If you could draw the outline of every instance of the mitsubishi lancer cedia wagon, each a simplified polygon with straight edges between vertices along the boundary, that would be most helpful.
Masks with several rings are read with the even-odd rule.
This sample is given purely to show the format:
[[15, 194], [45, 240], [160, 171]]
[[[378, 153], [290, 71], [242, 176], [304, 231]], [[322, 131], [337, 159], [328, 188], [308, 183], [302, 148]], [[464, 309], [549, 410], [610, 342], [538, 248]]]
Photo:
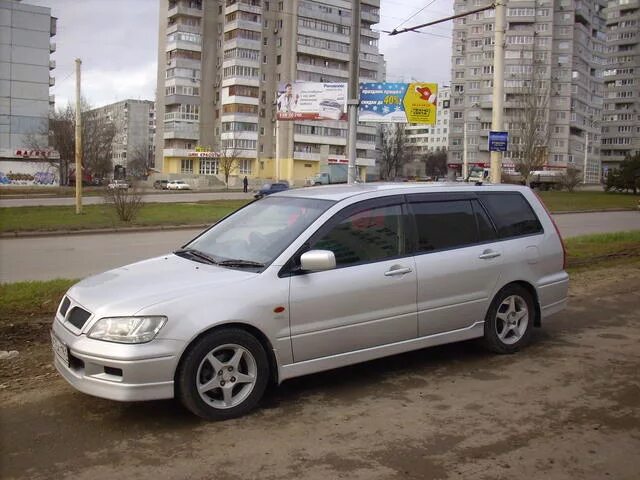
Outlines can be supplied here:
[[207, 419], [224, 419], [244, 414], [257, 405], [269, 383], [430, 346], [478, 338], [497, 353], [513, 353], [528, 342], [533, 328], [566, 306], [568, 286], [563, 242], [550, 216], [532, 191], [521, 186], [448, 184], [365, 184], [352, 186], [325, 186], [285, 191], [248, 204], [216, 224], [175, 252], [92, 276], [73, 286], [61, 300], [51, 331], [55, 364], [62, 376], [77, 389], [88, 394], [120, 401], [178, 398], [192, 412]]

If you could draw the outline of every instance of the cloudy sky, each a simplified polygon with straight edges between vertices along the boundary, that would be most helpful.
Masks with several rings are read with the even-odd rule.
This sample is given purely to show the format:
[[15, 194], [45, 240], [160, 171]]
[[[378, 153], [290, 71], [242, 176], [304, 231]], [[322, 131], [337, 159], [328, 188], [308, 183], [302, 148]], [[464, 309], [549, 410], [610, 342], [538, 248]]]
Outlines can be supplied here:
[[[25, 3], [49, 7], [58, 19], [57, 35], [53, 38], [58, 47], [52, 57], [58, 63], [53, 73], [57, 82], [51, 93], [56, 94], [56, 105], [60, 107], [73, 98], [75, 89], [74, 58], [81, 58], [83, 94], [94, 107], [128, 98], [153, 100], [155, 96], [157, 59], [158, 0], [24, 0]], [[415, 79], [447, 84], [450, 78], [451, 22], [428, 28], [423, 34], [407, 33], [393, 37], [381, 33], [381, 51], [387, 59], [387, 80], [394, 81]], [[374, 28], [382, 30], [412, 26], [451, 15], [453, 0], [381, 0], [381, 22]]]

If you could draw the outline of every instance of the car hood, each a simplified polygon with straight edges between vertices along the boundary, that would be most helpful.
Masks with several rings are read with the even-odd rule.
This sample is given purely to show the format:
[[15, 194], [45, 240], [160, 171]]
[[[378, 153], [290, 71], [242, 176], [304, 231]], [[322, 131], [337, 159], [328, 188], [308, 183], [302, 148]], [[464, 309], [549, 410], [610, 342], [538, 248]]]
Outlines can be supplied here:
[[69, 297], [97, 317], [133, 315], [145, 308], [160, 302], [185, 296], [197, 289], [220, 285], [227, 285], [248, 280], [256, 276], [256, 273], [204, 264], [183, 258], [173, 254], [169, 254], [128, 265], [86, 278], [72, 287], [68, 292]]

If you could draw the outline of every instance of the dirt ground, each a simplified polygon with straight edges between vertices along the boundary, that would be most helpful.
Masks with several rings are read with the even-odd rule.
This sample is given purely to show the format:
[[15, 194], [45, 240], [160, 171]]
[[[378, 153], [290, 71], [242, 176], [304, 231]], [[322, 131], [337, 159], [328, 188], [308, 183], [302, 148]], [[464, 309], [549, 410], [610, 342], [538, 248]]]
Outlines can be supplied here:
[[122, 404], [85, 396], [65, 384], [52, 369], [48, 341], [49, 321], [20, 321], [0, 329], [0, 350], [20, 350], [20, 357], [0, 362], [0, 477], [20, 479], [251, 479], [537, 479], [640, 479], [640, 263], [573, 275], [569, 309], [546, 322], [542, 329], [536, 329], [532, 345], [514, 356], [491, 355], [472, 342], [433, 348], [290, 381], [269, 392], [262, 407], [245, 418], [219, 423], [206, 423], [191, 416], [173, 401]]

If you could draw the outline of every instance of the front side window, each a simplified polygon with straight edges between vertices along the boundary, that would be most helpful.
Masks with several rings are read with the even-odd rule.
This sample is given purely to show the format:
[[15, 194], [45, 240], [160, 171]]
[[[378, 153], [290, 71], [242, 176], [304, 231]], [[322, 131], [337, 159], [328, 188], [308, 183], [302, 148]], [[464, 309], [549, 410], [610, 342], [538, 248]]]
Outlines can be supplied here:
[[543, 232], [542, 226], [531, 207], [522, 195], [516, 192], [512, 193], [483, 193], [478, 195], [482, 202], [485, 206], [493, 220], [500, 238], [506, 238], [536, 234]]
[[352, 214], [341, 220], [326, 233], [312, 243], [311, 249], [330, 250], [335, 254], [337, 267], [383, 260], [399, 256], [404, 253], [404, 234], [402, 209], [400, 205], [394, 205], [377, 208], [372, 208]]

